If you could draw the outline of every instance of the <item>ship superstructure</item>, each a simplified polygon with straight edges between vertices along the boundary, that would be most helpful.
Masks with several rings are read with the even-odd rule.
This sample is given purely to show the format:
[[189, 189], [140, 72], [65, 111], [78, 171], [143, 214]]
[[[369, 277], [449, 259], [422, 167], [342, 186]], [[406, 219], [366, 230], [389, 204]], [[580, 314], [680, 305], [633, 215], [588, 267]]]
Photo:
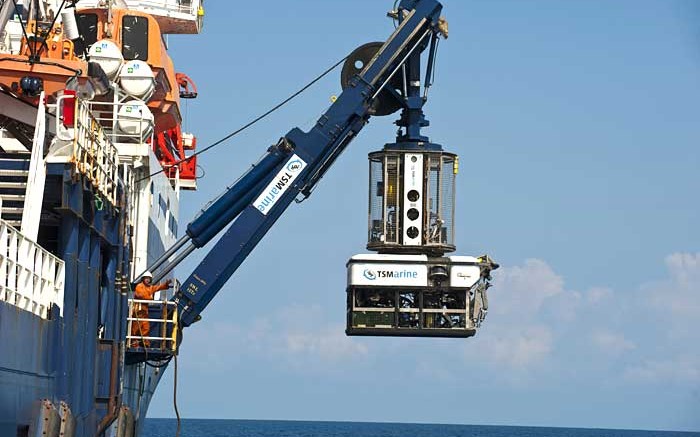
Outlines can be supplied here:
[[197, 97], [192, 79], [175, 70], [166, 48], [167, 34], [196, 34], [202, 29], [203, 11], [202, 1], [68, 1], [0, 0], [0, 267], [0, 436], [60, 436], [130, 435], [139, 430], [134, 424], [144, 417], [161, 372], [142, 363], [126, 364], [125, 337], [130, 321], [129, 298], [135, 275], [175, 242], [178, 232], [180, 190], [196, 190], [196, 137], [182, 131], [181, 98]]

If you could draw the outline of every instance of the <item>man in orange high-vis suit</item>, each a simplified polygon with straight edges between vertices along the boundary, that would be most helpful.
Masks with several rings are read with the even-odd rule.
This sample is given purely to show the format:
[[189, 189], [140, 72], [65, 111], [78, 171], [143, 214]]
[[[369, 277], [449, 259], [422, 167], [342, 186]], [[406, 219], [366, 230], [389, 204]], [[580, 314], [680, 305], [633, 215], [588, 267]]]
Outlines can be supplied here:
[[[134, 298], [138, 300], [153, 300], [154, 296], [156, 292], [170, 288], [171, 284], [170, 278], [164, 283], [155, 285], [151, 285], [152, 280], [152, 276], [151, 272], [147, 271], [141, 277], [140, 282], [135, 286]], [[138, 321], [132, 321], [131, 332], [131, 337], [149, 337], [150, 325], [149, 320], [140, 320]], [[148, 304], [142, 303], [136, 303], [133, 308], [134, 313], [133, 317], [141, 319], [149, 319]], [[150, 346], [150, 340], [144, 338], [141, 345], [146, 348]], [[131, 347], [139, 347], [141, 342], [132, 340]]]

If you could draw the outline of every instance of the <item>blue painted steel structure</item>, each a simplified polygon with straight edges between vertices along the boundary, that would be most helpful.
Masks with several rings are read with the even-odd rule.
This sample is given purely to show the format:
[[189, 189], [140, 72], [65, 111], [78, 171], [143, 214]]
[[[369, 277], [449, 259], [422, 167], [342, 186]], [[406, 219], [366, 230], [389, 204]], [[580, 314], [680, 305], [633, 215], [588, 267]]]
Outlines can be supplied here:
[[77, 435], [92, 435], [93, 430], [104, 430], [116, 414], [117, 396], [115, 388], [108, 383], [125, 371], [117, 359], [126, 334], [127, 298], [125, 290], [116, 287], [118, 277], [123, 281], [123, 273], [128, 272], [130, 256], [130, 244], [126, 229], [125, 208], [119, 208], [127, 203], [122, 192], [122, 205], [107, 205], [99, 211], [92, 200], [94, 196], [79, 177], [75, 177], [70, 166], [49, 166], [49, 173], [62, 178], [61, 214], [61, 237], [58, 253], [65, 262], [65, 292], [63, 318], [59, 335], [61, 348], [56, 355], [56, 397], [67, 402], [77, 420]]
[[[36, 418], [36, 400], [45, 399], [69, 405], [76, 422], [76, 436], [96, 436], [98, 430], [104, 431], [115, 418], [119, 401], [116, 383], [125, 371], [121, 356], [126, 332], [127, 300], [126, 290], [117, 285], [125, 282], [124, 272], [129, 272], [130, 246], [124, 205], [126, 193], [121, 189], [118, 205], [105, 204], [101, 210], [94, 204], [95, 195], [89, 183], [73, 171], [72, 165], [52, 164], [48, 166], [47, 186], [60, 188], [47, 191], [45, 202], [53, 205], [60, 216], [46, 226], [56, 227], [58, 238], [54, 252], [65, 262], [65, 283], [62, 317], [57, 306], [53, 306], [48, 320], [5, 303], [0, 302], [0, 365], [0, 436], [26, 435], [30, 425]], [[3, 394], [19, 396], [19, 399], [2, 399]]]

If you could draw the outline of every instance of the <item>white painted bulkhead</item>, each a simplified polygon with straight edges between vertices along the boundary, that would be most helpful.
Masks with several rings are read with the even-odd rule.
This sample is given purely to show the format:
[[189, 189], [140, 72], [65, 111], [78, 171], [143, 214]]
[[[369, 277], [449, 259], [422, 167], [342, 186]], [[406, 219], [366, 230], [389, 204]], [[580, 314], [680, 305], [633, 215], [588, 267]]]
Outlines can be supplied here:
[[[146, 270], [164, 251], [175, 243], [179, 230], [179, 192], [171, 185], [170, 181], [162, 172], [138, 183], [134, 201], [136, 206], [135, 211], [133, 243], [132, 279], [137, 280], [136, 276]], [[143, 178], [161, 167], [152, 151], [149, 151], [149, 164], [136, 169], [136, 180]]]

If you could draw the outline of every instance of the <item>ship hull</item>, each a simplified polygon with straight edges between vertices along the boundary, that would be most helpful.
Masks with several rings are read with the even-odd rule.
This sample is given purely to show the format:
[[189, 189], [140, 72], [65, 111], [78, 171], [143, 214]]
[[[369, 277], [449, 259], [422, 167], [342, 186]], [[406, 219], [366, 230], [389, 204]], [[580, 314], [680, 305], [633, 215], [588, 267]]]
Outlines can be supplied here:
[[[133, 428], [138, 437], [149, 405], [165, 368], [154, 367], [146, 363], [125, 364], [128, 302], [131, 285], [122, 273], [130, 270], [130, 252], [129, 235], [122, 226], [124, 209], [109, 208], [97, 209], [93, 200], [95, 195], [83, 179], [74, 173], [70, 165], [50, 164], [48, 168], [44, 201], [58, 206], [62, 214], [55, 218], [53, 235], [57, 236], [53, 249], [64, 263], [64, 284], [60, 307], [56, 302], [45, 313], [37, 314], [20, 307], [19, 298], [33, 294], [19, 285], [10, 293], [0, 287], [0, 436], [21, 437], [33, 436], [42, 419], [41, 400], [49, 403], [54, 414], [65, 416], [66, 408], [75, 425], [71, 437], [117, 436], [124, 427]], [[170, 244], [175, 234], [163, 231], [162, 217], [157, 212], [147, 214], [147, 233], [141, 236], [147, 258], [156, 257]], [[150, 212], [160, 209], [158, 202], [154, 206], [146, 205]], [[0, 254], [0, 264], [7, 261], [7, 252]], [[165, 178], [158, 185], [164, 191], [168, 183]], [[170, 204], [174, 214], [176, 205], [174, 199]], [[2, 229], [14, 229], [3, 223]], [[44, 221], [41, 226], [49, 226], [50, 221]]]
[[52, 355], [52, 345], [56, 340], [61, 320], [44, 320], [30, 312], [19, 309], [4, 302], [0, 302], [0, 351], [4, 351], [0, 355], [0, 436], [15, 436], [18, 432], [18, 424], [29, 424], [32, 414], [32, 406], [38, 399], [51, 398], [55, 390], [56, 374], [51, 365], [56, 359]]
[[[199, 33], [203, 12], [200, 0], [181, 5], [130, 2], [119, 7], [89, 0], [67, 11], [62, 0], [46, 0], [39, 9], [0, 0], [0, 54], [7, 60], [0, 69], [0, 437], [138, 437], [151, 401], [169, 360], [176, 353], [178, 324], [172, 290], [159, 292], [154, 299], [162, 304], [161, 318], [152, 332], [160, 349], [143, 357], [131, 332], [134, 287], [141, 274], [177, 240], [180, 190], [196, 190], [196, 138], [181, 130], [180, 94], [195, 84], [176, 70], [164, 43], [164, 33]], [[49, 44], [34, 44], [26, 33], [38, 28], [52, 36]]]
[[[31, 313], [17, 308], [4, 302], [0, 302], [0, 348], [3, 352], [0, 356], [0, 436], [14, 437], [28, 431], [28, 426], [36, 415], [39, 400], [62, 398], [59, 388], [62, 378], [67, 383], [72, 375], [62, 374], [57, 365], [69, 355], [67, 350], [60, 348], [60, 331], [65, 322], [62, 317], [52, 320], [45, 320]], [[138, 436], [151, 401], [165, 368], [156, 368], [141, 364], [126, 366], [124, 370], [122, 403], [133, 412]], [[91, 426], [96, 424], [96, 418], [91, 409], [78, 414], [76, 425], [76, 436], [92, 436]], [[80, 391], [75, 389], [65, 397], [67, 404], [77, 407], [78, 402], [74, 395]], [[74, 366], [81, 366], [83, 375], [90, 373], [91, 369], [85, 367], [83, 360], [72, 360]], [[118, 425], [116, 421], [107, 431], [107, 435], [116, 433]]]

